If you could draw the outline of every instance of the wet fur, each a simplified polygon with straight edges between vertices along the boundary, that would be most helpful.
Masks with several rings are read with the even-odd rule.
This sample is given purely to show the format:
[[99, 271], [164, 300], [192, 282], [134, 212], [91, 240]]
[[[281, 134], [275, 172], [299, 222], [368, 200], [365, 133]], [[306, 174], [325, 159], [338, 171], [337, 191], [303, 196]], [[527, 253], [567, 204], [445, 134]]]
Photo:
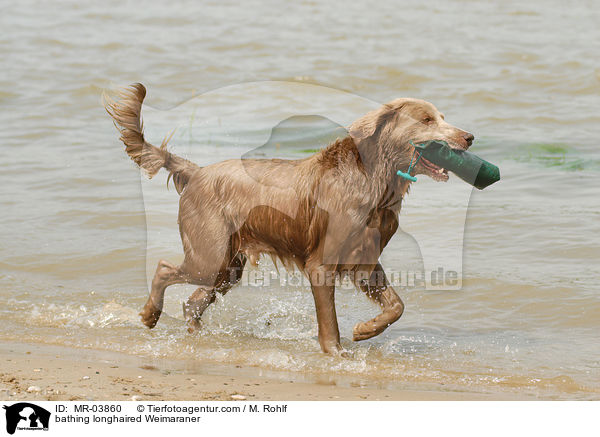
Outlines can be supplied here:
[[[180, 197], [179, 224], [185, 259], [179, 267], [164, 261], [159, 262], [148, 301], [141, 314], [143, 322], [152, 328], [161, 314], [165, 287], [175, 283], [192, 283], [200, 286], [183, 307], [189, 330], [194, 331], [200, 327], [200, 316], [218, 292], [224, 293], [239, 280], [247, 259], [255, 264], [262, 253], [281, 261], [288, 268], [295, 266], [311, 280], [319, 327], [319, 341], [324, 352], [341, 351], [334, 300], [334, 285], [321, 278], [333, 278], [342, 274], [357, 274], [355, 284], [382, 307], [382, 315], [355, 327], [353, 339], [362, 340], [378, 334], [402, 315], [403, 304], [387, 281], [378, 260], [381, 252], [398, 228], [398, 217], [403, 197], [408, 193], [410, 182], [396, 176], [397, 170], [407, 171], [413, 149], [408, 140], [445, 139], [456, 147], [467, 148], [472, 140], [471, 135], [446, 123], [441, 113], [430, 103], [414, 99], [397, 99], [365, 115], [350, 126], [349, 136], [337, 140], [311, 157], [299, 160], [259, 159], [225, 161], [202, 168], [167, 151], [167, 140], [158, 148], [145, 141], [140, 113], [146, 90], [140, 83], [121, 91], [116, 101], [105, 96], [105, 106], [119, 130], [128, 155], [152, 178], [163, 166], [171, 174]], [[419, 164], [415, 170], [440, 180], [444, 178]]]

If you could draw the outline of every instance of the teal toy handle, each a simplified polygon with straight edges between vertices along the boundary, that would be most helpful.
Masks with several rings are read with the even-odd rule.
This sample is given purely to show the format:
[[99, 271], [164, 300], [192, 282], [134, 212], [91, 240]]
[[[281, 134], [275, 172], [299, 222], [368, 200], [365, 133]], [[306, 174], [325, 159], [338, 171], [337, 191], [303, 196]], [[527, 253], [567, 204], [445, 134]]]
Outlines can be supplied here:
[[400, 176], [405, 179], [415, 182], [417, 181], [417, 178], [415, 176], [411, 176], [410, 174], [398, 170], [397, 173], [398, 176]]
[[400, 176], [405, 179], [406, 179], [416, 183], [417, 179], [415, 176], [411, 176], [410, 173], [414, 165], [415, 167], [421, 157], [422, 153], [423, 152], [419, 152], [419, 155], [413, 165], [414, 154], [417, 150], [412, 140], [409, 140], [409, 142], [414, 148], [413, 153], [411, 156], [411, 161], [406, 173], [400, 170], [397, 171], [397, 175]]

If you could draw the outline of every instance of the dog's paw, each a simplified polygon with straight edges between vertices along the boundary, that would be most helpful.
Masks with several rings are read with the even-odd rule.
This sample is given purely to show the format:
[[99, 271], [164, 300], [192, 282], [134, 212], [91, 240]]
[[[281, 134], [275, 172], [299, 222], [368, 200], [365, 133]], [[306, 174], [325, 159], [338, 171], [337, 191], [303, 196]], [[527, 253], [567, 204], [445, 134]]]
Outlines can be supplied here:
[[146, 326], [151, 329], [155, 327], [159, 319], [162, 312], [161, 310], [146, 308], [144, 308], [139, 314], [141, 318], [142, 323]]
[[378, 334], [377, 330], [372, 326], [372, 323], [366, 322], [358, 323], [354, 326], [353, 331], [353, 341], [360, 341], [368, 339], [373, 337]]
[[200, 319], [193, 318], [189, 318], [186, 323], [188, 333], [193, 334], [198, 332], [201, 330], [202, 326]]
[[350, 359], [354, 358], [354, 353], [345, 349], [343, 349], [339, 351], [339, 356], [345, 359]]

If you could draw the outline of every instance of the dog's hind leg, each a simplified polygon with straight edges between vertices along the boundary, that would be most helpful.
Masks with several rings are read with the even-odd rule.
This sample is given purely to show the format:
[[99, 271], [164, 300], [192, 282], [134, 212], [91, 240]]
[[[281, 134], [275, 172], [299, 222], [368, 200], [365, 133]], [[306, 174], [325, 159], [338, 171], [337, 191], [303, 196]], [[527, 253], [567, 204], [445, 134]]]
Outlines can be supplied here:
[[201, 325], [200, 318], [209, 305], [215, 301], [217, 292], [224, 294], [232, 288], [241, 279], [244, 266], [246, 262], [246, 257], [240, 253], [235, 256], [229, 263], [227, 268], [219, 272], [214, 287], [199, 287], [190, 297], [187, 302], [183, 304], [183, 312], [184, 318], [187, 322], [188, 332], [192, 333], [200, 329]]
[[389, 284], [381, 265], [377, 264], [370, 274], [369, 279], [363, 278], [355, 277], [355, 285], [381, 306], [383, 310], [381, 314], [366, 322], [356, 324], [353, 330], [353, 340], [356, 341], [364, 340], [375, 336], [379, 334], [400, 318], [404, 310], [404, 304], [400, 298]]
[[150, 295], [145, 305], [139, 314], [143, 322], [147, 327], [152, 328], [156, 325], [161, 315], [163, 306], [165, 289], [169, 286], [174, 284], [190, 282], [188, 277], [179, 268], [164, 260], [159, 261], [152, 283]]

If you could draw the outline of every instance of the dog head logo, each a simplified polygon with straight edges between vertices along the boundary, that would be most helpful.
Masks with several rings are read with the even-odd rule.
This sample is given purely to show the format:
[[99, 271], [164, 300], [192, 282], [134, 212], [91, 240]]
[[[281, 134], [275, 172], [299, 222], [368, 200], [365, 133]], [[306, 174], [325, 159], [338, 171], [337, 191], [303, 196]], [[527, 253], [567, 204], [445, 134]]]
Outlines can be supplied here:
[[17, 429], [22, 430], [48, 430], [51, 413], [45, 409], [34, 404], [28, 403], [17, 403], [10, 406], [4, 406], [6, 417], [6, 429], [8, 434], [14, 434]]

